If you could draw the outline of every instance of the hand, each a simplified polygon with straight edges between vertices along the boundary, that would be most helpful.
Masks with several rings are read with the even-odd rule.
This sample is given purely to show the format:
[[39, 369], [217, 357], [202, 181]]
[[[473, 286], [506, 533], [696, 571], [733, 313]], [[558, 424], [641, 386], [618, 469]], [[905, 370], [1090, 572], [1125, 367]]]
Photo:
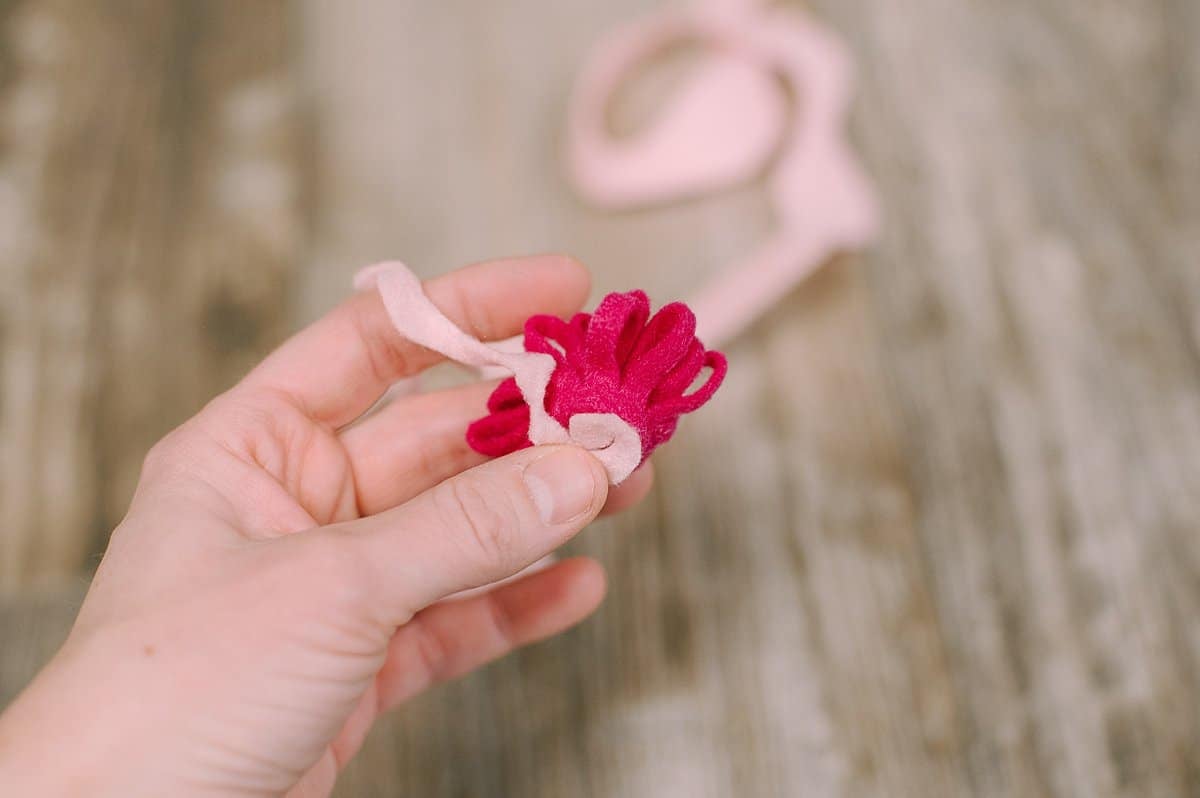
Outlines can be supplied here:
[[[562, 545], [602, 511], [626, 507], [646, 493], [652, 476], [646, 467], [610, 494], [601, 464], [574, 446], [536, 447], [487, 463], [464, 444], [464, 426], [482, 413], [490, 384], [403, 398], [360, 420], [392, 383], [432, 365], [438, 356], [398, 337], [374, 291], [355, 296], [281, 347], [242, 381], [151, 450], [128, 515], [115, 531], [67, 644], [0, 720], [0, 781], [22, 795], [326, 795], [378, 716], [436, 682], [459, 676], [519, 646], [559, 632], [590, 614], [604, 596], [604, 571], [590, 559], [570, 559], [472, 597], [441, 601], [450, 595], [512, 576]], [[472, 266], [426, 284], [429, 297], [452, 319], [482, 339], [509, 338], [533, 312], [570, 314], [588, 294], [587, 272], [567, 258], [537, 257]]]

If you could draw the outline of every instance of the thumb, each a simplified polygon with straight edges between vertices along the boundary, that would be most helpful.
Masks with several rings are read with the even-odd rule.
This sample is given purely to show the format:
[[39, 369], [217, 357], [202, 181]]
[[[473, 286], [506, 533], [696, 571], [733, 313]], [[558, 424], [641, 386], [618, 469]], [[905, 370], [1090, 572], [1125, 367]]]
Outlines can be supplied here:
[[399, 625], [424, 607], [458, 591], [489, 584], [513, 575], [558, 548], [596, 517], [605, 502], [609, 485], [603, 465], [581, 448], [564, 445], [529, 448], [482, 465], [445, 481], [399, 507], [377, 515], [321, 531], [332, 534], [341, 558], [349, 556], [373, 606], [384, 611], [390, 624]]

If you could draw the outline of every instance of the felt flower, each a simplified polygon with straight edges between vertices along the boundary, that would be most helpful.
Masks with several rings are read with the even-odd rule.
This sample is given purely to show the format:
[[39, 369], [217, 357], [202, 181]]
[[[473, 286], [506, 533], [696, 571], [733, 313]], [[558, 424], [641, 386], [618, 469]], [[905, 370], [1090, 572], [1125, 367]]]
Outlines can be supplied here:
[[[546, 315], [533, 316], [525, 322], [524, 350], [549, 355], [556, 361], [543, 398], [545, 411], [566, 428], [577, 414], [614, 414], [635, 430], [641, 441], [641, 462], [674, 434], [680, 416], [698, 409], [711, 398], [725, 377], [728, 362], [720, 352], [706, 350], [695, 336], [696, 318], [688, 306], [678, 302], [665, 305], [651, 318], [649, 298], [643, 291], [608, 294], [592, 314], [579, 313], [569, 321]], [[529, 446], [530, 409], [515, 379], [509, 378], [499, 385], [488, 401], [489, 414], [470, 425], [466, 436], [470, 447], [483, 454], [499, 456]], [[711, 373], [699, 387], [690, 390], [706, 367]]]

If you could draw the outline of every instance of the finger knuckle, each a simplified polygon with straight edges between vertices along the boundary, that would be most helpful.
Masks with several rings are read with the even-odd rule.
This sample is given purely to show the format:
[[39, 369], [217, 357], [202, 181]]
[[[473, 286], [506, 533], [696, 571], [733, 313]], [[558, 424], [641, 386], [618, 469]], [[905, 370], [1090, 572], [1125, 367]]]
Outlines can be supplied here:
[[423, 673], [425, 684], [434, 684], [445, 679], [448, 664], [452, 658], [448, 644], [431, 624], [417, 622], [406, 627], [408, 634], [412, 635], [412, 646], [417, 658], [418, 668]]
[[154, 477], [179, 471], [188, 460], [189, 443], [186, 425], [170, 432], [150, 447], [143, 459], [141, 473], [143, 477]]
[[161, 472], [171, 460], [173, 456], [173, 442], [170, 434], [158, 441], [147, 451], [142, 464], [142, 474], [151, 475]]
[[468, 555], [476, 558], [481, 567], [502, 569], [511, 565], [517, 558], [516, 547], [519, 523], [514, 507], [501, 491], [481, 485], [475, 480], [464, 478], [444, 482], [439, 490], [439, 503], [444, 521], [450, 529], [459, 531]]
[[398, 376], [411, 370], [405, 339], [397, 335], [390, 323], [380, 324], [380, 313], [373, 312], [369, 304], [379, 301], [375, 296], [366, 301], [353, 301], [349, 308], [349, 323], [354, 333], [353, 340], [359, 342], [373, 378], [382, 383], [390, 383]]
[[488, 616], [494, 635], [502, 642], [505, 647], [511, 648], [518, 644], [513, 621], [508, 609], [502, 601], [497, 598], [495, 594], [489, 594], [486, 599], [486, 607], [488, 611]]

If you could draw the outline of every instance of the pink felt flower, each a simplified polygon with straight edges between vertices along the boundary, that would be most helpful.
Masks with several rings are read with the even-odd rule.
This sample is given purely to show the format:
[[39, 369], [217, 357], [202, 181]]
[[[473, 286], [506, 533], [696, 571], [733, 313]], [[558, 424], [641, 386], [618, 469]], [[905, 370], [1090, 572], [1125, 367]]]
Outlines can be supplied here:
[[[725, 377], [728, 362], [720, 352], [706, 350], [695, 336], [696, 318], [684, 303], [668, 303], [651, 318], [649, 298], [641, 291], [608, 294], [593, 314], [579, 313], [568, 322], [546, 314], [532, 317], [525, 324], [524, 349], [553, 356], [556, 364], [545, 393], [545, 411], [566, 428], [573, 415], [613, 413], [636, 430], [641, 440], [642, 460], [673, 435], [680, 416], [698, 409], [710, 399]], [[530, 410], [512, 377], [498, 386], [488, 401], [489, 415], [471, 424], [466, 435], [470, 447], [486, 455], [500, 456], [531, 445], [529, 438]], [[687, 392], [706, 367], [712, 370], [707, 380], [694, 391]]]

